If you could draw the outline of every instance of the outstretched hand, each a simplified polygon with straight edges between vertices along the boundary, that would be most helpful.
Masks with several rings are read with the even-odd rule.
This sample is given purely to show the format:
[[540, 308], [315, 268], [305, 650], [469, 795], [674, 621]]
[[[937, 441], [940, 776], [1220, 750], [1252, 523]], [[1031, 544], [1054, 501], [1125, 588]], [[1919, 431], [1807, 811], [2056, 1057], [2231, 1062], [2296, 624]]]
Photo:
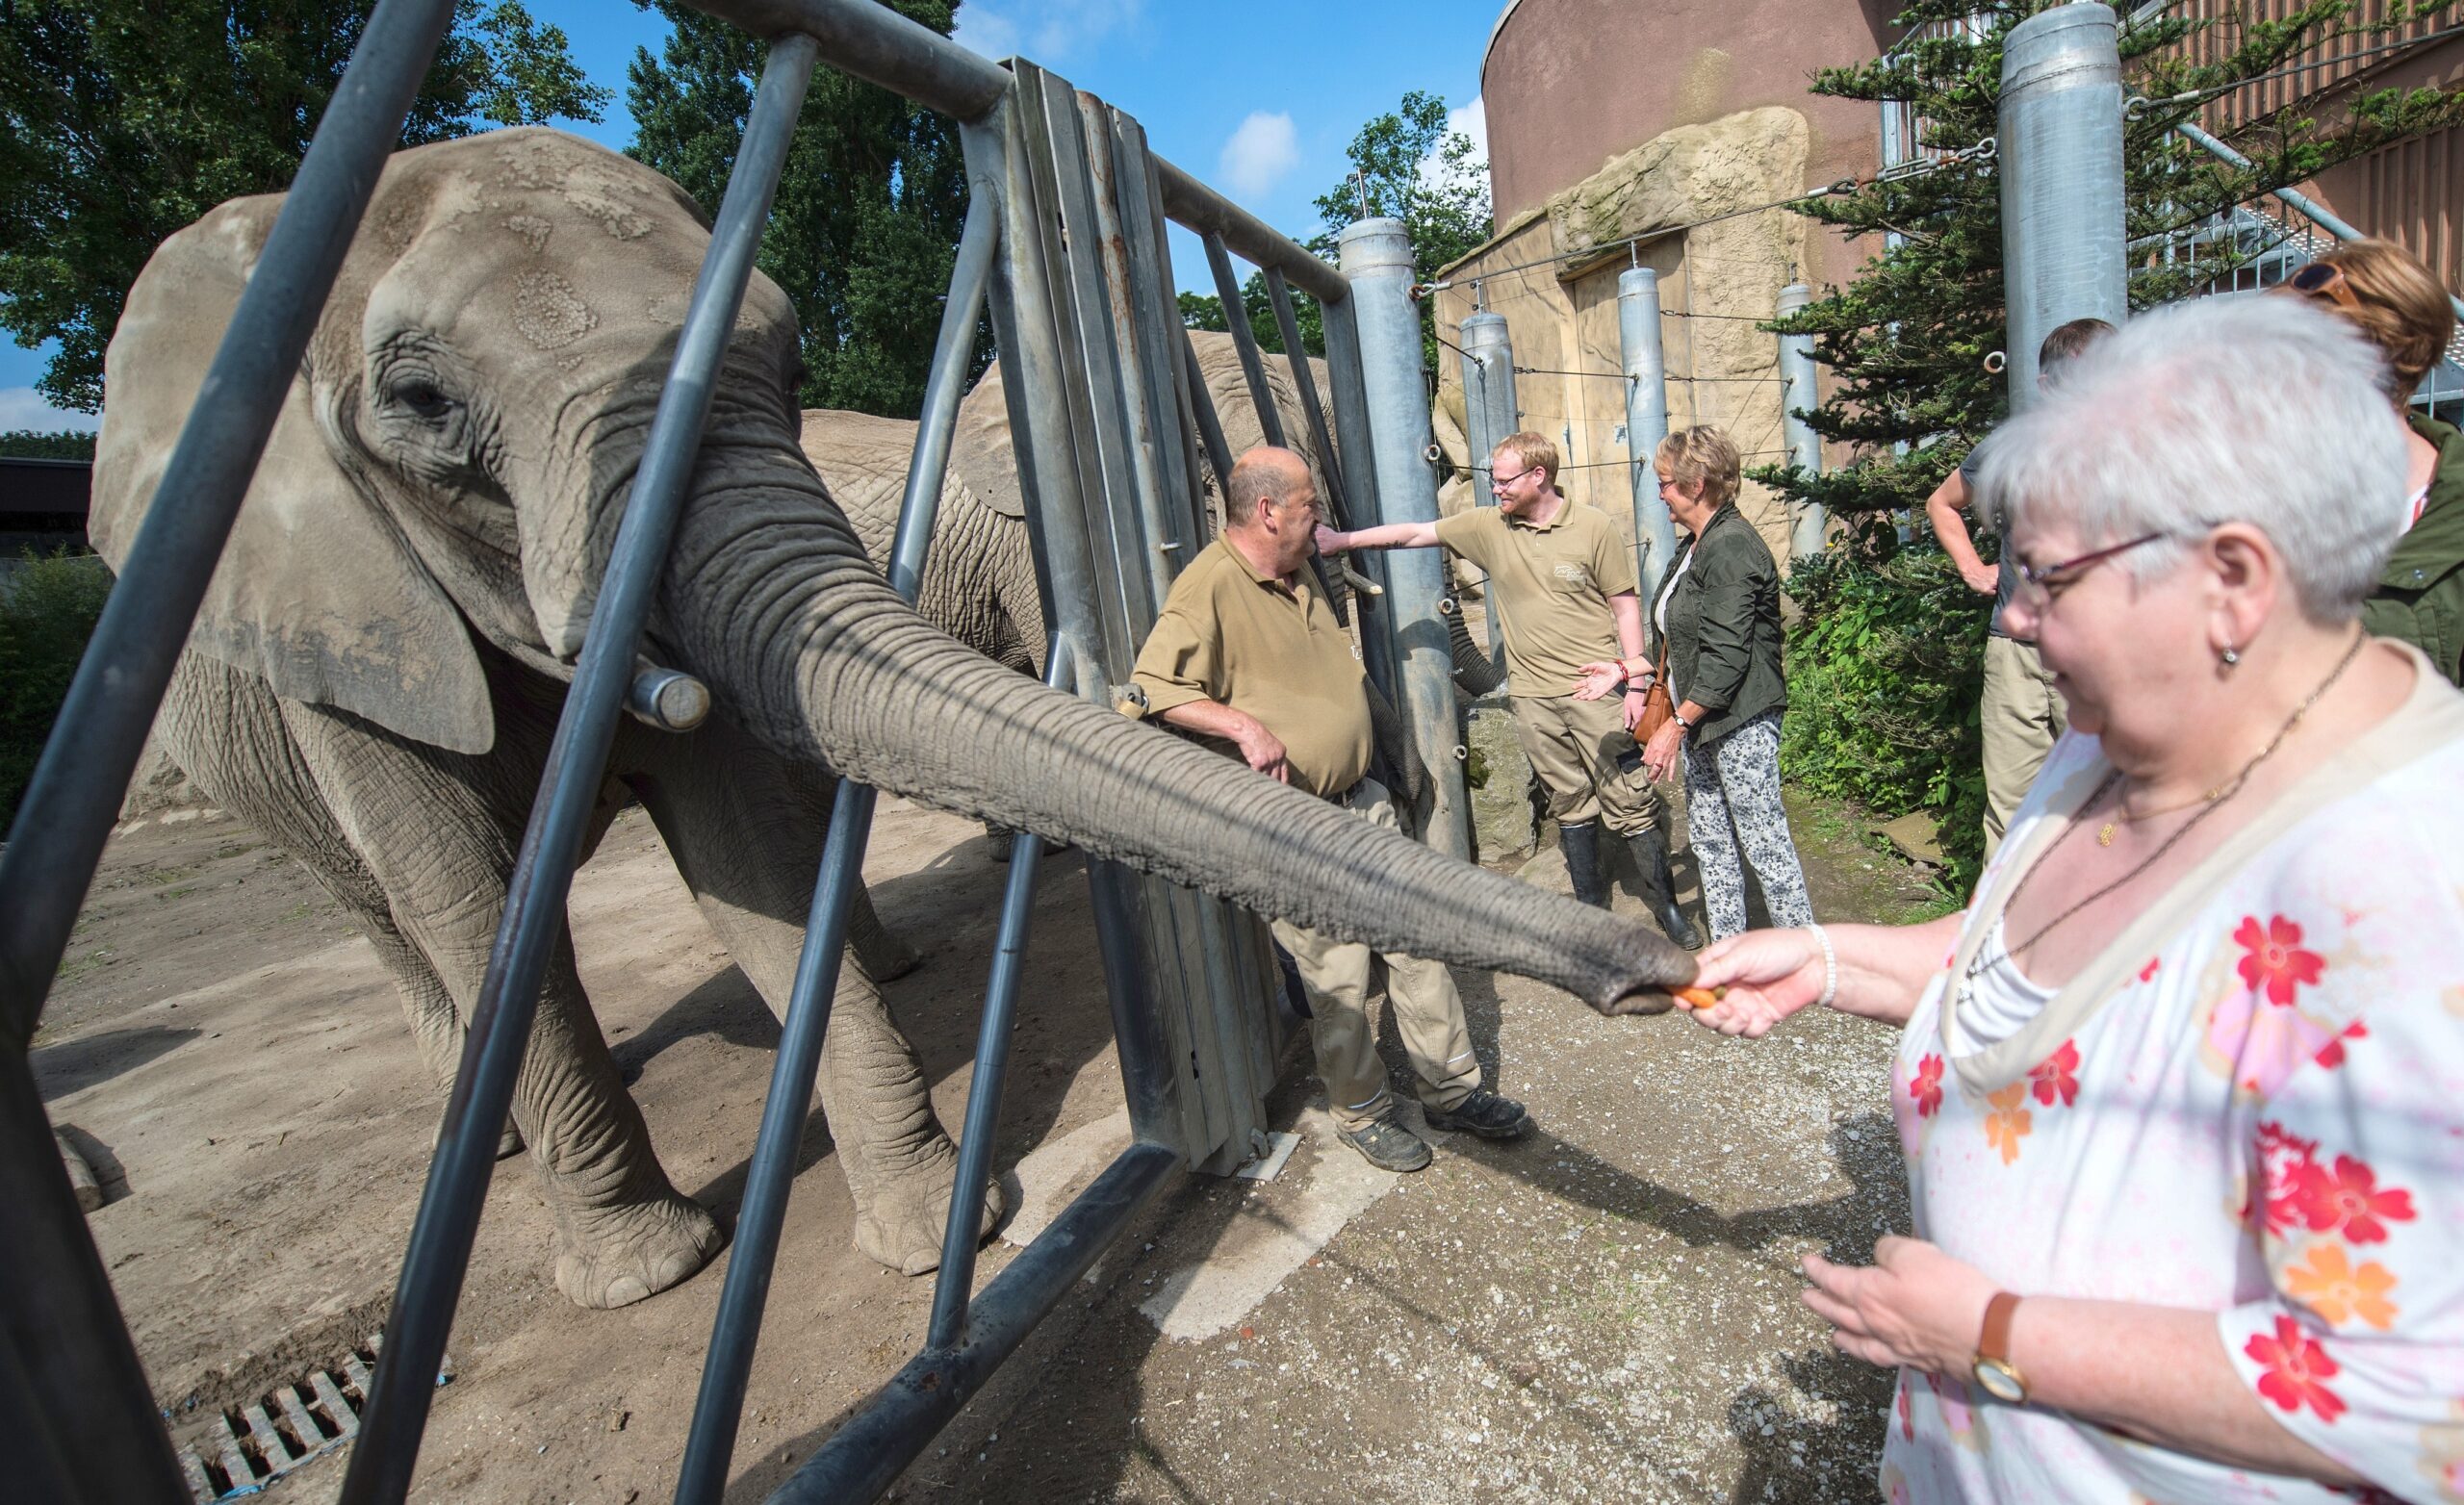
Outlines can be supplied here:
[[1811, 934], [1802, 929], [1751, 931], [1714, 943], [1698, 957], [1697, 987], [1727, 990], [1714, 1005], [1692, 1010], [1696, 1022], [1726, 1034], [1759, 1037], [1784, 1019], [1818, 999], [1827, 976], [1822, 950]]
[[1572, 699], [1587, 701], [1600, 700], [1614, 692], [1627, 676], [1621, 664], [1613, 661], [1588, 662], [1578, 667]]
[[1317, 553], [1322, 556], [1332, 556], [1346, 551], [1349, 546], [1349, 536], [1322, 523], [1316, 526], [1313, 536]]

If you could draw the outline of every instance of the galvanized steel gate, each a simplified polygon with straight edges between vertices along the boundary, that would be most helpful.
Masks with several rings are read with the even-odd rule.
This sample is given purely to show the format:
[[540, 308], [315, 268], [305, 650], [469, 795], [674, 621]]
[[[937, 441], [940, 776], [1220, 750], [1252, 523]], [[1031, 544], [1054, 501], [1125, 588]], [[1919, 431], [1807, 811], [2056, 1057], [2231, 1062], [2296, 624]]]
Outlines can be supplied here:
[[[1138, 122], [1029, 64], [997, 66], [868, 0], [695, 0], [773, 43], [548, 763], [409, 1246], [342, 1498], [354, 1504], [405, 1498], [517, 1070], [617, 718], [633, 693], [634, 652], [680, 512], [721, 363], [812, 67], [824, 61], [961, 120], [973, 195], [930, 378], [890, 569], [891, 585], [911, 600], [922, 571], [974, 330], [989, 298], [1052, 637], [1047, 682], [1108, 704], [1175, 573], [1211, 536], [1198, 458], [1223, 475], [1232, 459], [1176, 312], [1164, 238], [1168, 217], [1200, 233], [1228, 309], [1239, 308], [1232, 251], [1264, 268], [1334, 513], [1357, 523], [1436, 516], [1407, 255], [1398, 264], [1393, 221], [1366, 221], [1345, 242], [1368, 247], [1348, 279], [1146, 150]], [[452, 10], [452, 0], [382, 0], [322, 122], [164, 476], [181, 505], [152, 507], [29, 790], [0, 869], [0, 1406], [14, 1423], [13, 1486], [45, 1500], [177, 1502], [190, 1497], [58, 1155], [28, 1065], [33, 1030], [162, 694], [325, 296]], [[1248, 1154], [1275, 1069], [1274, 962], [1261, 923], [1223, 904], [1097, 860], [1089, 868], [1135, 1143], [972, 1303], [968, 1293], [1040, 841], [1023, 836], [1013, 858], [926, 1348], [773, 1496], [797, 1501], [869, 1499], [896, 1476], [1179, 1165], [1226, 1170]], [[676, 1498], [716, 1501], [727, 1475], [873, 807], [872, 790], [841, 784], [725, 1280]], [[1438, 787], [1437, 844], [1464, 808], [1445, 631], [1435, 610], [1367, 611], [1360, 625], [1373, 678], [1404, 707]], [[1289, 285], [1322, 302], [1332, 391], [1322, 403], [1298, 342]], [[1246, 323], [1229, 320], [1265, 434], [1286, 440]], [[1388, 601], [1437, 606], [1401, 569]]]

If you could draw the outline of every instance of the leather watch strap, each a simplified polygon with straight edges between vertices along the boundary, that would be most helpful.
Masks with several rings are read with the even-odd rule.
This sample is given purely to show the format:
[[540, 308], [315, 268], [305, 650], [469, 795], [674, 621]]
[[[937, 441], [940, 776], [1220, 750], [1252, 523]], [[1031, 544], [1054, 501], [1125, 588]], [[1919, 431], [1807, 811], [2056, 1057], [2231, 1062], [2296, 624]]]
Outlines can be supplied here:
[[2011, 1329], [2015, 1312], [2021, 1298], [2010, 1291], [1999, 1291], [1990, 1299], [1985, 1313], [1977, 1352], [1978, 1360], [2009, 1364]]

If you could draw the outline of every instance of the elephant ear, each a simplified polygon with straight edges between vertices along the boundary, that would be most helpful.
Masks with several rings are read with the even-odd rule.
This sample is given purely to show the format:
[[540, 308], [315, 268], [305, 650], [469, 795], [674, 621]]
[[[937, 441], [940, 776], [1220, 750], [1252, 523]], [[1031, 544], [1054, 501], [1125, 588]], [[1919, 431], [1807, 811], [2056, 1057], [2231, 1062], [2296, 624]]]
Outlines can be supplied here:
[[1007, 517], [1024, 519], [1025, 507], [1002, 381], [1002, 369], [997, 362], [987, 370], [960, 404], [948, 470], [979, 503]]
[[[189, 649], [261, 676], [282, 697], [348, 710], [411, 739], [460, 752], [484, 752], [493, 744], [493, 718], [481, 666], [461, 615], [392, 522], [337, 463], [333, 436], [319, 421], [309, 370], [318, 363], [314, 350], [290, 388], [191, 633]], [[233, 201], [166, 242], [136, 281], [106, 355], [106, 416], [97, 447], [90, 528], [93, 546], [116, 570], [122, 568], [158, 490], [169, 458], [281, 201], [270, 196]], [[348, 300], [339, 285], [324, 322], [333, 328]], [[334, 343], [357, 354], [354, 320], [347, 340]]]

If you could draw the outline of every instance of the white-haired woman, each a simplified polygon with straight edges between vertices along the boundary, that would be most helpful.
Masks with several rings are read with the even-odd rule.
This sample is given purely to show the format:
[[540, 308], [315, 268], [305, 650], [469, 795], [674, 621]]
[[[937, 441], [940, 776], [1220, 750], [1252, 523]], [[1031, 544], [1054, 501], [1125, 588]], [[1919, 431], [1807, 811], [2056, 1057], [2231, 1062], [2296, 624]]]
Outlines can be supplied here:
[[2337, 320], [2292, 299], [2213, 300], [2145, 316], [2079, 359], [2066, 384], [1990, 440], [1981, 480], [2026, 581], [2014, 605], [2067, 699], [2071, 720], [1964, 914], [1917, 927], [1754, 931], [1705, 953], [1702, 982], [1728, 990], [1702, 1021], [1750, 1035], [1812, 1004], [1904, 1027], [1890, 1095], [1910, 1162], [1916, 1239], [1885, 1238], [1868, 1269], [1808, 1259], [1808, 1300], [1851, 1355], [1902, 1367], [1882, 1478], [1892, 1500], [2330, 1500], [2373, 1489], [2412, 1500], [2464, 1500], [2464, 701], [2411, 646], [2367, 637], [2356, 623], [2408, 502], [2402, 435], [2386, 421], [2374, 352]]

